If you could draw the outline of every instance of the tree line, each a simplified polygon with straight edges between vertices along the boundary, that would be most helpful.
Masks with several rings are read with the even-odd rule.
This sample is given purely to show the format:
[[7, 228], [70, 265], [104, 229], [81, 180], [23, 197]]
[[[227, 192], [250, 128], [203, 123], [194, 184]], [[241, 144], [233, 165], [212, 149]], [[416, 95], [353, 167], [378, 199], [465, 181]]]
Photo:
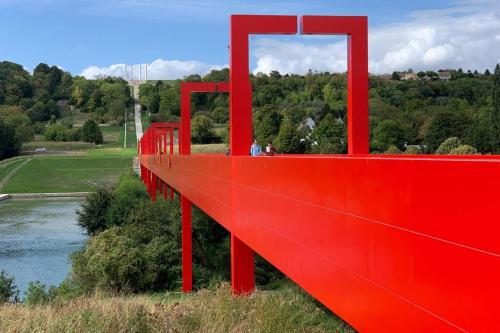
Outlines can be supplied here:
[[[369, 103], [370, 149], [371, 153], [385, 153], [430, 154], [446, 151], [438, 148], [449, 138], [463, 146], [452, 153], [500, 154], [500, 66], [496, 65], [493, 75], [488, 69], [483, 75], [475, 71], [450, 70], [452, 80], [439, 80], [437, 73], [430, 71], [417, 74], [426, 80], [402, 81], [397, 72], [390, 79], [372, 74], [369, 78]], [[266, 74], [249, 75], [253, 88], [253, 136], [263, 143], [273, 140], [280, 153], [317, 153], [326, 154], [347, 153], [347, 78], [345, 73], [309, 72], [305, 75], [288, 74], [283, 75], [276, 71]], [[192, 137], [194, 143], [227, 142], [229, 95], [217, 94], [193, 94], [192, 101], [193, 118]], [[140, 102], [143, 109], [149, 111], [151, 121], [178, 121], [180, 113], [180, 80], [142, 84], [139, 89]], [[217, 82], [229, 80], [229, 69], [215, 70], [204, 76], [192, 75], [186, 77], [184, 81], [210, 81]], [[218, 136], [214, 130], [218, 127], [223, 129]]]
[[19, 151], [22, 144], [33, 140], [35, 134], [45, 134], [46, 140], [67, 141], [89, 140], [96, 137], [95, 133], [90, 137], [80, 132], [80, 128], [73, 128], [73, 123], [68, 120], [61, 120], [62, 112], [71, 106], [82, 112], [87, 112], [91, 114], [91, 120], [97, 123], [123, 124], [124, 118], [124, 113], [132, 102], [127, 82], [118, 78], [104, 77], [97, 80], [89, 80], [79, 76], [74, 77], [69, 73], [55, 66], [49, 66], [43, 63], [36, 66], [31, 74], [20, 65], [3, 60], [0, 65], [0, 159], [16, 155]]

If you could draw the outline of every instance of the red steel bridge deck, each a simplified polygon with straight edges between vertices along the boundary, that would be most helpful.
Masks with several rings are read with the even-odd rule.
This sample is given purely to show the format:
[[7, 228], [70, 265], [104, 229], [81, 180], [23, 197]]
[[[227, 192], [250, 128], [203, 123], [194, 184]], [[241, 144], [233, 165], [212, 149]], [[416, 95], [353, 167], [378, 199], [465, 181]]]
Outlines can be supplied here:
[[[367, 154], [367, 85], [356, 94], [356, 79], [364, 85], [366, 67], [362, 66], [357, 77], [356, 62], [349, 61], [349, 155], [279, 155], [271, 157], [247, 157], [251, 141], [251, 89], [248, 84], [248, 58], [237, 63], [239, 33], [241, 26], [248, 27], [248, 20], [259, 23], [259, 27], [276, 34], [297, 23], [297, 17], [280, 16], [268, 21], [269, 16], [233, 16], [231, 20], [231, 75], [229, 85], [209, 83], [182, 83], [182, 124], [153, 124], [140, 141], [141, 174], [154, 199], [159, 182], [177, 190], [181, 198], [183, 233], [183, 289], [188, 292], [191, 288], [191, 203], [197, 206], [231, 232], [232, 280], [234, 292], [250, 292], [253, 287], [253, 252], [258, 253], [322, 303], [361, 332], [500, 332], [499, 306], [500, 294], [500, 228], [498, 191], [500, 187], [500, 156], [392, 156]], [[231, 155], [190, 155], [190, 92], [230, 92]], [[347, 17], [303, 17], [303, 30], [308, 19], [323, 24], [337, 20], [346, 23]], [[180, 154], [173, 152], [173, 132], [179, 130]], [[361, 53], [360, 62], [367, 60], [363, 47], [349, 49], [350, 56]], [[279, 24], [281, 28], [269, 27], [265, 24]]]

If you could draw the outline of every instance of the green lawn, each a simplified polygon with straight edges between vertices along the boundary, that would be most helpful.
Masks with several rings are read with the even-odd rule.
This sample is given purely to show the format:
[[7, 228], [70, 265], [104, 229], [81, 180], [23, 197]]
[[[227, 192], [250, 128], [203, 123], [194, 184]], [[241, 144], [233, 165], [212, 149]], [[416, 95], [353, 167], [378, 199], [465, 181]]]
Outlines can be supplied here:
[[1, 163], [0, 166], [0, 183], [3, 179], [3, 178], [7, 176], [13, 169], [24, 161], [24, 158], [17, 158], [15, 159], [9, 160]]
[[117, 181], [120, 175], [132, 167], [132, 161], [130, 157], [113, 157], [109, 158], [93, 157], [81, 157], [77, 156], [65, 157], [47, 157], [36, 157], [16, 173], [5, 185], [2, 192], [7, 193], [40, 193], [63, 192], [78, 192], [93, 191], [96, 184], [104, 185], [113, 184]]

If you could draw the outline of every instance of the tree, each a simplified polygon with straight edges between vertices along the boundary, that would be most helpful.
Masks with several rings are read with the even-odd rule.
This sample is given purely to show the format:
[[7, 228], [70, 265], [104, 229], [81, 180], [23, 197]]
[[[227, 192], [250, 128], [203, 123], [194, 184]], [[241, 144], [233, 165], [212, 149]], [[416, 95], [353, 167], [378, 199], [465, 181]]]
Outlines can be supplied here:
[[76, 211], [78, 224], [85, 229], [88, 235], [92, 236], [107, 229], [106, 214], [114, 195], [112, 190], [106, 187], [100, 186], [96, 188], [96, 190], [87, 196], [81, 206], [81, 208]]
[[400, 150], [404, 149], [405, 141], [406, 139], [404, 130], [402, 124], [391, 119], [386, 119], [378, 123], [378, 124], [373, 133], [373, 138], [372, 138], [374, 147], [379, 151], [385, 151], [392, 145], [396, 147]]
[[57, 124], [51, 124], [45, 131], [44, 135], [47, 141], [67, 141], [68, 139], [67, 135], [66, 130], [63, 125]]
[[27, 110], [27, 115], [31, 121], [32, 123], [37, 122], [46, 121], [50, 119], [50, 113], [46, 106], [44, 103], [39, 101], [34, 106]]
[[453, 149], [457, 148], [461, 145], [461, 141], [459, 138], [455, 137], [450, 137], [441, 143], [435, 153], [438, 154], [450, 154], [450, 153]]
[[327, 114], [318, 124], [313, 130], [311, 134], [312, 150], [314, 153], [327, 154], [342, 154], [347, 152], [347, 141], [345, 124], [330, 114]]
[[192, 142], [202, 144], [212, 143], [218, 140], [213, 130], [214, 126], [211, 120], [207, 116], [203, 115], [198, 115], [192, 120], [191, 133]]
[[93, 142], [97, 144], [101, 144], [103, 141], [103, 136], [101, 131], [97, 123], [93, 120], [87, 120], [84, 124], [81, 130], [81, 137], [83, 141], [88, 142]]
[[491, 115], [491, 121], [492, 125], [493, 133], [495, 133], [495, 151], [496, 153], [500, 152], [500, 64], [497, 64], [494, 71], [493, 84], [492, 94], [493, 104], [493, 109]]
[[398, 81], [402, 80], [401, 79], [400, 74], [398, 72], [394, 71], [391, 76], [391, 80]]
[[470, 117], [464, 112], [460, 110], [450, 111], [452, 110], [440, 110], [432, 119], [429, 125], [427, 136], [425, 140], [428, 146], [431, 150], [435, 150], [441, 142], [450, 137], [456, 137], [460, 138], [464, 137], [465, 131], [470, 123]]
[[277, 136], [280, 129], [281, 120], [281, 116], [274, 106], [270, 105], [267, 105], [261, 108], [260, 108], [254, 113], [253, 122], [254, 135], [258, 141], [263, 142], [272, 141]]
[[486, 76], [490, 76], [491, 74], [489, 70], [490, 69], [486, 69], [484, 72], [485, 77]]
[[16, 136], [15, 130], [13, 126], [5, 124], [1, 118], [0, 120], [0, 160], [13, 156], [14, 156], [18, 153], [21, 146], [21, 143]]
[[17, 302], [18, 300], [19, 291], [16, 286], [14, 282], [14, 278], [8, 275], [7, 274], [4, 270], [0, 271], [0, 305], [1, 303], [10, 302]]
[[292, 122], [289, 118], [284, 118], [281, 124], [280, 129], [276, 138], [276, 142], [277, 150], [282, 153], [287, 154], [298, 154], [304, 152], [304, 146], [301, 141], [301, 137], [300, 133], [297, 128]]
[[473, 147], [468, 145], [461, 145], [457, 147], [452, 149], [449, 153], [451, 155], [476, 155], [480, 153]]
[[160, 97], [158, 93], [159, 92], [154, 92], [151, 97], [148, 108], [151, 113], [157, 113], [159, 112], [160, 104]]

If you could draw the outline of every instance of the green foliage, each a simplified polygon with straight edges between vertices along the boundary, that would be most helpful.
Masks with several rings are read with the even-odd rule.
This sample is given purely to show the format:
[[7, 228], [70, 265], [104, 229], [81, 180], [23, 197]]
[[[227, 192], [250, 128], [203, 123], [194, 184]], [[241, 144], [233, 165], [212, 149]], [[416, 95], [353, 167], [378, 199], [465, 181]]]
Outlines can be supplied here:
[[77, 210], [77, 221], [80, 226], [86, 230], [87, 234], [91, 235], [91, 236], [103, 231], [107, 228], [106, 218], [107, 212], [114, 196], [113, 192], [110, 188], [102, 186], [98, 186], [95, 191], [91, 193], [87, 196], [82, 204], [81, 208]]
[[435, 153], [438, 154], [450, 154], [450, 153], [453, 149], [458, 148], [461, 144], [461, 140], [456, 137], [450, 137], [441, 143]]
[[452, 149], [449, 153], [451, 155], [477, 155], [480, 153], [474, 147], [467, 145], [461, 145], [457, 147]]
[[59, 124], [51, 124], [45, 131], [44, 135], [46, 140], [51, 141], [68, 141], [68, 138], [67, 131], [65, 127]]
[[491, 114], [491, 122], [492, 128], [494, 135], [494, 145], [493, 152], [500, 153], [500, 64], [497, 64], [494, 71], [493, 81], [492, 96], [493, 111]]
[[214, 130], [214, 126], [210, 118], [204, 115], [199, 115], [192, 119], [191, 130], [191, 138], [193, 143], [200, 144], [215, 143], [221, 141], [215, 134]]
[[226, 107], [219, 106], [215, 107], [211, 114], [213, 121], [217, 124], [224, 124], [228, 122], [229, 118], [229, 109]]
[[404, 148], [405, 142], [405, 132], [401, 124], [393, 120], [389, 119], [385, 119], [379, 123], [373, 132], [372, 143], [375, 148], [379, 151], [385, 151], [391, 146], [395, 146], [400, 150]]
[[393, 155], [397, 154], [401, 154], [402, 152], [397, 146], [393, 145], [389, 145], [389, 146], [385, 152], [383, 153], [386, 154]]
[[346, 129], [344, 123], [337, 119], [331, 114], [327, 114], [317, 125], [313, 130], [311, 134], [312, 148], [312, 153], [327, 154], [342, 154], [347, 152], [347, 138]]
[[106, 221], [107, 227], [124, 225], [128, 218], [128, 217], [141, 202], [149, 198], [144, 185], [138, 178], [130, 174], [123, 174], [121, 177], [117, 187], [115, 189], [113, 195], [113, 199], [109, 205], [106, 216]]
[[25, 297], [23, 302], [29, 305], [40, 305], [47, 304], [51, 302], [56, 298], [57, 294], [57, 288], [53, 286], [49, 287], [39, 281], [35, 281], [29, 283], [27, 290], [25, 292]]
[[470, 125], [471, 122], [469, 116], [462, 112], [458, 111], [445, 110], [438, 113], [433, 117], [430, 123], [426, 141], [431, 150], [435, 150], [441, 142], [447, 138], [452, 137], [464, 137], [466, 128]]
[[19, 291], [16, 286], [13, 277], [9, 276], [4, 270], [0, 271], [0, 305], [1, 303], [10, 302], [17, 302], [18, 300]]
[[81, 137], [83, 141], [88, 142], [94, 142], [97, 144], [101, 144], [103, 141], [103, 136], [101, 131], [97, 123], [93, 120], [87, 120], [84, 124], [81, 130]]
[[422, 154], [422, 149], [420, 146], [416, 145], [408, 145], [406, 148], [405, 152], [404, 150], [404, 154], [409, 155], [415, 155]]
[[10, 125], [3, 123], [5, 122], [0, 118], [0, 160], [13, 156], [17, 154], [20, 148], [21, 144], [20, 140], [16, 136], [16, 132], [14, 127]]
[[254, 135], [257, 140], [262, 143], [274, 140], [278, 134], [280, 130], [280, 126], [282, 118], [280, 114], [276, 109], [276, 108], [270, 105], [266, 106], [258, 109], [254, 114], [253, 121]]
[[302, 153], [304, 152], [304, 146], [301, 141], [301, 134], [293, 123], [287, 118], [282, 121], [279, 132], [276, 138], [276, 142], [277, 150], [281, 153], [287, 154]]

